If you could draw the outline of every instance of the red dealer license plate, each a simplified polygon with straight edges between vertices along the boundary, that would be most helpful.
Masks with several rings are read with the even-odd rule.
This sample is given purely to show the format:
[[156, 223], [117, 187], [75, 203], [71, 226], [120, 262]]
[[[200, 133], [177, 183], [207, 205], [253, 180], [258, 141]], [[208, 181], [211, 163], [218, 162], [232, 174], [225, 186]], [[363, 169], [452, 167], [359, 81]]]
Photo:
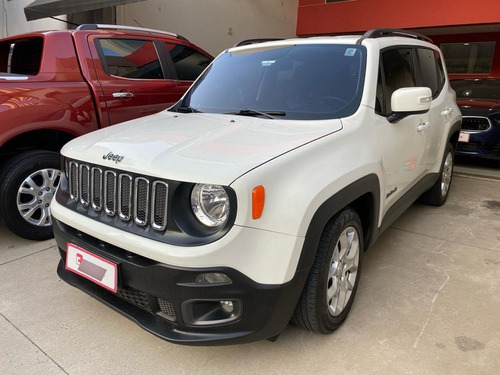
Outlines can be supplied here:
[[67, 249], [65, 267], [69, 270], [111, 291], [116, 292], [117, 290], [117, 265], [82, 248], [71, 243], [67, 243]]

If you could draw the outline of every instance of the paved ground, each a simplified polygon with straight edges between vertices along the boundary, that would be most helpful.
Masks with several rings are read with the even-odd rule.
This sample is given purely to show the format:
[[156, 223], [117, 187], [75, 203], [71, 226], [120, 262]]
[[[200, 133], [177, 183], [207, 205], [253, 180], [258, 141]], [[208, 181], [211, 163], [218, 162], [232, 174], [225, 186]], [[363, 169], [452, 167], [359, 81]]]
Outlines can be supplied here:
[[105, 306], [59, 280], [55, 271], [58, 259], [54, 241], [32, 242], [15, 237], [0, 223], [0, 374], [296, 374], [487, 374], [498, 374], [500, 364], [500, 180], [465, 177], [459, 172], [455, 176], [450, 197], [445, 206], [437, 208], [415, 204], [382, 236], [374, 247], [365, 254], [362, 278], [356, 301], [347, 322], [332, 335], [324, 336], [311, 333], [290, 325], [275, 343], [263, 341], [245, 345], [226, 347], [188, 347], [174, 345], [156, 338]]

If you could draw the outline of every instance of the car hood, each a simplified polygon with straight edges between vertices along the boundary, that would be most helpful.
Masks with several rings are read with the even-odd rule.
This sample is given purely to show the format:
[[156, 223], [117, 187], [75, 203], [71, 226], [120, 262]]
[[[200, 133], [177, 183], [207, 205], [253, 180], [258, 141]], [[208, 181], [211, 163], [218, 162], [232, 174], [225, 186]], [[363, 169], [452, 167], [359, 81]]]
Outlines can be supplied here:
[[93, 132], [78, 138], [65, 145], [61, 151], [63, 155], [77, 160], [136, 173], [180, 181], [214, 183], [228, 185], [244, 173], [282, 154], [341, 129], [341, 120], [308, 121], [290, 121], [228, 115], [204, 114], [199, 113], [184, 114], [165, 111], [157, 114], [130, 121]]
[[500, 100], [484, 99], [475, 99], [457, 98], [457, 103], [463, 113], [464, 112], [475, 111], [473, 112], [482, 111], [493, 111], [500, 110]]

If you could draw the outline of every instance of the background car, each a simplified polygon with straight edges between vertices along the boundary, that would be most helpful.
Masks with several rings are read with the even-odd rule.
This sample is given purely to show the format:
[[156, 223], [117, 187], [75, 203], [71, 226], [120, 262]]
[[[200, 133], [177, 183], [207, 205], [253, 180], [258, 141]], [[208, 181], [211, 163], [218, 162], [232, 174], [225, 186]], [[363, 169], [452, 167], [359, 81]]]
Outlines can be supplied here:
[[459, 155], [463, 155], [500, 160], [500, 80], [494, 79], [459, 79], [450, 81], [452, 86], [456, 92], [457, 98], [457, 102], [463, 115], [462, 128], [456, 152]]
[[60, 180], [60, 149], [69, 140], [95, 130], [162, 111], [176, 103], [213, 58], [207, 53], [180, 35], [164, 31], [117, 25], [91, 25], [80, 25], [76, 30], [41, 31], [0, 39], [0, 214], [9, 230], [25, 239], [44, 240], [53, 237], [49, 205]]

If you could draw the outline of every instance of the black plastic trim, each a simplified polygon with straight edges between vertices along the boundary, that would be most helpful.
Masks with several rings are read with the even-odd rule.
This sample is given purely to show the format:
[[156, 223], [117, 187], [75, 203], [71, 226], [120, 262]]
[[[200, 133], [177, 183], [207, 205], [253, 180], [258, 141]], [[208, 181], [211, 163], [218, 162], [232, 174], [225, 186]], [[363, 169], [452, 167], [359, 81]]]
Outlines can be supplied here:
[[379, 229], [379, 235], [384, 231], [403, 213], [425, 192], [431, 188], [437, 180], [439, 176], [438, 172], [437, 173], [429, 174], [424, 177], [414, 186], [393, 204], [387, 212], [383, 219], [383, 220]]
[[380, 184], [378, 176], [374, 174], [370, 174], [352, 183], [325, 201], [318, 209], [314, 215], [309, 225], [306, 235], [298, 266], [299, 271], [306, 270], [308, 274], [311, 267], [319, 244], [319, 240], [326, 224], [339, 212], [344, 208], [351, 206], [355, 209], [360, 216], [363, 226], [365, 242], [365, 249], [368, 249], [376, 240], [378, 233], [377, 225], [380, 206]]
[[[218, 267], [197, 269], [174, 267], [145, 258], [103, 242], [67, 226], [55, 219], [53, 223], [55, 236], [61, 257], [57, 270], [59, 277], [66, 282], [95, 298], [131, 320], [146, 330], [161, 338], [174, 343], [189, 345], [218, 345], [237, 344], [277, 337], [286, 327], [291, 317], [307, 276], [306, 270], [298, 271], [290, 282], [280, 285], [269, 285], [256, 283], [240, 272], [228, 267]], [[68, 243], [72, 243], [117, 264], [119, 275], [118, 290], [126, 290], [132, 288], [147, 295], [147, 300], [152, 301], [158, 298], [171, 302], [176, 314], [175, 322], [162, 317], [160, 312], [153, 307], [147, 309], [139, 307], [121, 298], [117, 295], [70, 271], [65, 268], [66, 247]], [[199, 311], [186, 311], [197, 306], [193, 301], [211, 303], [226, 300], [236, 301], [235, 318], [219, 319], [216, 315], [211, 322], [210, 317], [201, 319]], [[210, 285], [204, 284], [196, 284], [194, 280], [198, 274], [209, 272], [223, 273], [232, 279], [231, 283]]]
[[427, 109], [425, 110], [418, 111], [398, 112], [394, 112], [390, 114], [387, 118], [388, 123], [394, 123], [398, 122], [406, 117], [411, 116], [409, 115], [424, 114], [430, 111]]
[[455, 150], [457, 149], [457, 145], [460, 131], [462, 127], [462, 121], [456, 121], [452, 126], [448, 135], [448, 143], [451, 143]]
[[246, 45], [257, 44], [265, 42], [273, 41], [277, 41], [284, 40], [281, 38], [257, 38], [255, 39], [249, 39], [243, 40], [234, 45], [233, 47], [245, 46]]
[[375, 38], [395, 36], [400, 36], [405, 37], [412, 38], [425, 41], [434, 44], [432, 39], [419, 33], [408, 30], [391, 28], [374, 28], [374, 29], [367, 30], [360, 40], [368, 38]]

